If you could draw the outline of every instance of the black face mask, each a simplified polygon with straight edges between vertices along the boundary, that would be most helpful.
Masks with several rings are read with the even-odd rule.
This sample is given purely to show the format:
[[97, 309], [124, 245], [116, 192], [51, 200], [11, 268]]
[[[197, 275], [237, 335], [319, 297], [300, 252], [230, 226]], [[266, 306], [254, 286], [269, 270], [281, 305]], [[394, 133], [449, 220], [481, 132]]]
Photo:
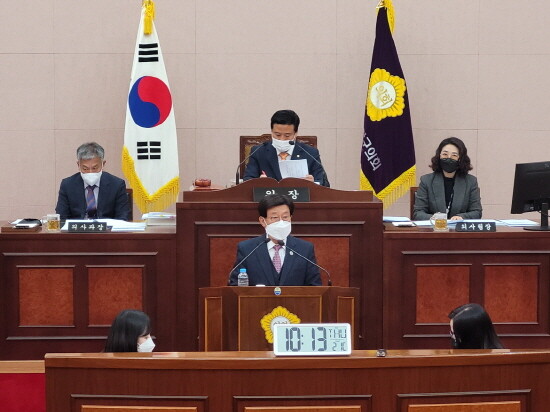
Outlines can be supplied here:
[[458, 161], [450, 158], [442, 158], [439, 160], [440, 166], [444, 171], [448, 173], [452, 173], [456, 171], [458, 168]]

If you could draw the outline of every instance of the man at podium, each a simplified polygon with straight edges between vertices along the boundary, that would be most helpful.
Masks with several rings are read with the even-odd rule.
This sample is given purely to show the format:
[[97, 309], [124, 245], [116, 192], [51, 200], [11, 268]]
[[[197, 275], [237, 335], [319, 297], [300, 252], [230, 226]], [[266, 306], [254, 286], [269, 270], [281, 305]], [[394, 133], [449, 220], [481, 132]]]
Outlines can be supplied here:
[[258, 203], [259, 223], [265, 228], [266, 234], [240, 242], [237, 249], [237, 256], [234, 267], [230, 275], [229, 286], [236, 286], [240, 268], [246, 268], [250, 286], [260, 285], [271, 286], [321, 286], [320, 272], [316, 264], [314, 245], [310, 242], [291, 236], [291, 219], [294, 209], [294, 205], [291, 199], [284, 195], [273, 194], [265, 197]]

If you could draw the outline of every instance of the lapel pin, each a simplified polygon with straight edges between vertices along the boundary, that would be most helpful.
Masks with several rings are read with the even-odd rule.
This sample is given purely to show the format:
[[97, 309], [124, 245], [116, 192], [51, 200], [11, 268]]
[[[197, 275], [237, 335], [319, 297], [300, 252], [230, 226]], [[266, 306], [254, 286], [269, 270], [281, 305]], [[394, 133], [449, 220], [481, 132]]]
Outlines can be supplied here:
[[290, 251], [290, 255], [292, 256], [294, 254], [293, 251]]

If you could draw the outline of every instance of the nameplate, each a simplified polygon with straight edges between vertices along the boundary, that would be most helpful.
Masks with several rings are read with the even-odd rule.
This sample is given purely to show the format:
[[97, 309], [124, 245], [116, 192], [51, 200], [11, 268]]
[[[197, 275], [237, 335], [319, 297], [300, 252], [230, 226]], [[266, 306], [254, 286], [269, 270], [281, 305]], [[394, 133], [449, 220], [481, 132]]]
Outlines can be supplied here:
[[97, 222], [91, 221], [89, 222], [76, 222], [68, 224], [68, 232], [79, 233], [102, 233], [108, 231], [106, 222]]
[[309, 188], [305, 187], [299, 187], [293, 188], [289, 187], [281, 188], [264, 188], [254, 187], [253, 190], [253, 201], [259, 202], [263, 198], [268, 195], [276, 194], [289, 196], [293, 201], [300, 202], [310, 202], [310, 192]]
[[480, 221], [478, 222], [458, 222], [455, 227], [455, 232], [496, 232], [496, 222], [486, 222]]

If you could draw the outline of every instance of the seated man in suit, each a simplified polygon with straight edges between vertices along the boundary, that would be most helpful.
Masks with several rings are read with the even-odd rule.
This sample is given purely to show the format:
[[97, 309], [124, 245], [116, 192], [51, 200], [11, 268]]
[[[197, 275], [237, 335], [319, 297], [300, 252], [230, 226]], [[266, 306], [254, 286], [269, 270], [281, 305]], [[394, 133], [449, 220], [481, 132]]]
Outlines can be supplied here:
[[104, 155], [104, 149], [98, 144], [93, 142], [81, 145], [77, 150], [77, 164], [80, 172], [62, 180], [60, 187], [56, 211], [62, 219], [101, 218], [108, 218], [128, 220], [130, 209], [125, 181], [102, 170], [105, 164]]
[[316, 262], [313, 243], [290, 236], [291, 228], [291, 218], [295, 207], [292, 201], [288, 196], [274, 194], [266, 196], [258, 203], [259, 223], [266, 229], [266, 234], [240, 242], [238, 246], [235, 267], [230, 276], [229, 285], [237, 286], [237, 278], [240, 268], [246, 268], [249, 279], [249, 285], [284, 286], [321, 286], [319, 269], [298, 254], [303, 255], [312, 262]]
[[279, 163], [288, 160], [298, 160], [305, 159], [307, 162], [309, 174], [303, 177], [311, 182], [315, 181], [324, 186], [330, 187], [329, 180], [321, 163], [319, 151], [309, 145], [297, 142], [296, 137], [300, 122], [299, 116], [293, 110], [279, 110], [271, 117], [271, 126], [272, 140], [261, 145], [255, 146], [251, 149], [251, 155], [245, 170], [243, 180], [247, 180], [260, 177], [270, 177], [278, 180], [282, 179]]

